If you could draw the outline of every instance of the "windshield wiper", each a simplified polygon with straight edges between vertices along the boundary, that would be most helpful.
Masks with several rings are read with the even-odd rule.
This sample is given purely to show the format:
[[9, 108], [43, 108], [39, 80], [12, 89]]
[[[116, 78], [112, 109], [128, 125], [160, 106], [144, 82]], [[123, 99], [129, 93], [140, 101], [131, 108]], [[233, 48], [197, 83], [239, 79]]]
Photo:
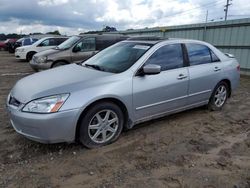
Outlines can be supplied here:
[[100, 71], [104, 70], [98, 65], [90, 64], [82, 64], [86, 66], [86, 67], [90, 67], [93, 68], [97, 70], [102, 70]]

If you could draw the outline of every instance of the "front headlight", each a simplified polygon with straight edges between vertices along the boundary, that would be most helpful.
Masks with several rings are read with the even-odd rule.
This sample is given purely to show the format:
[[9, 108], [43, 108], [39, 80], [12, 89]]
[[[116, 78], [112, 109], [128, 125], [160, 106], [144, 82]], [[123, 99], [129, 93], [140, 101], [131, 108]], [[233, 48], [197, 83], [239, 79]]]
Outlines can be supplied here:
[[24, 52], [26, 50], [22, 48], [20, 49], [17, 48], [16, 51], [19, 52]]
[[38, 57], [37, 62], [40, 63], [45, 63], [47, 61], [47, 57], [45, 56], [41, 56], [43, 57]]
[[41, 113], [50, 113], [57, 112], [62, 106], [69, 96], [69, 94], [59, 94], [61, 95], [56, 95], [42, 98], [34, 100], [26, 104], [22, 110], [22, 111], [26, 112]]

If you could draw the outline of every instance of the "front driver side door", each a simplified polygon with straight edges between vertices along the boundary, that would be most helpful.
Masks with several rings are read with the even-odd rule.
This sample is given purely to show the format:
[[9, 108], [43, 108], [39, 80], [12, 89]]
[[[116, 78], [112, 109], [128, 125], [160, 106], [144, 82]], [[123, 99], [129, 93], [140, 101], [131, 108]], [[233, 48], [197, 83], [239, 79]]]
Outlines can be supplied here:
[[159, 115], [176, 110], [176, 109], [184, 107], [187, 103], [188, 82], [189, 78], [187, 67], [184, 66], [184, 61], [182, 48], [182, 44], [168, 44], [156, 50], [148, 59], [144, 64], [156, 64], [162, 67], [160, 74], [139, 76], [134, 76], [133, 81], [133, 99], [134, 113], [137, 122], [144, 119], [149, 119], [153, 116]]
[[74, 47], [71, 53], [72, 62], [77, 63], [77, 62], [81, 62], [86, 60], [97, 53], [96, 46], [96, 39], [94, 37], [90, 37], [82, 40], [74, 46]]

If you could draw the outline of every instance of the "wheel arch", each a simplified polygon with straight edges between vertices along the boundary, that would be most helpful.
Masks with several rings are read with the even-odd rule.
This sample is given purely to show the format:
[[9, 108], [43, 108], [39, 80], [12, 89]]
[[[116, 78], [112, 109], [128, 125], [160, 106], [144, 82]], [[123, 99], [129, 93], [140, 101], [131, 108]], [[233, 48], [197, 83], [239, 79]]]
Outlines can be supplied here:
[[127, 108], [125, 104], [120, 100], [116, 98], [112, 97], [107, 97], [105, 98], [99, 99], [94, 101], [91, 103], [83, 110], [78, 118], [75, 131], [75, 140], [78, 141], [79, 137], [80, 127], [82, 118], [91, 107], [99, 103], [104, 102], [111, 102], [115, 104], [119, 107], [120, 107], [124, 115], [125, 124], [124, 125], [125, 127], [123, 128], [128, 128], [126, 121], [127, 123], [129, 119], [129, 116]]
[[55, 64], [59, 62], [63, 62], [67, 64], [69, 64], [71, 63], [66, 60], [59, 60], [61, 59], [57, 60], [52, 63], [50, 68], [52, 68]]
[[232, 96], [231, 95], [231, 81], [228, 79], [223, 79], [218, 83], [225, 82], [228, 86], [229, 92], [228, 97]]
[[33, 50], [26, 53], [26, 59], [28, 59], [28, 57], [30, 54], [34, 54], [33, 55], [37, 53], [37, 52]]

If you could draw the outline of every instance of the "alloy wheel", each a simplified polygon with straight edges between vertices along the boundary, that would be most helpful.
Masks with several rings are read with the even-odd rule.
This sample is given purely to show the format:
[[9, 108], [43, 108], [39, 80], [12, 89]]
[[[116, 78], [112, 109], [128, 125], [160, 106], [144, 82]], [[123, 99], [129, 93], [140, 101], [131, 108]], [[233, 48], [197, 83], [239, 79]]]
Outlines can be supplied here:
[[110, 110], [104, 110], [97, 112], [90, 121], [89, 125], [88, 126], [88, 133], [91, 140], [96, 143], [103, 143], [107, 142], [113, 138], [116, 133], [118, 129], [119, 123], [119, 119], [117, 115], [114, 111]]

